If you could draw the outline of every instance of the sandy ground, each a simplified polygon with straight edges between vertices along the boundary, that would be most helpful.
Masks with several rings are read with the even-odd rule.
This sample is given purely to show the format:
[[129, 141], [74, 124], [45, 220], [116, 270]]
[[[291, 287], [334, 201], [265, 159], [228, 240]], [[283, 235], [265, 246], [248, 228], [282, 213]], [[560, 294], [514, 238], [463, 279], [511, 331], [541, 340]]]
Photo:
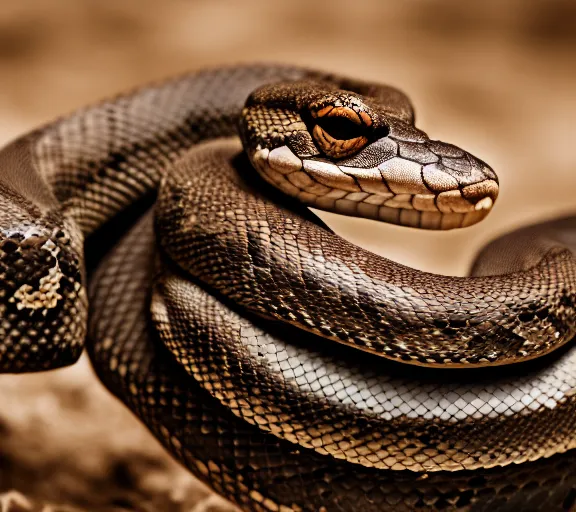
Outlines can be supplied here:
[[[433, 137], [459, 145], [489, 162], [501, 177], [501, 195], [494, 211], [481, 225], [453, 233], [423, 233], [378, 223], [321, 214], [344, 237], [371, 250], [418, 268], [455, 275], [465, 273], [475, 252], [489, 239], [520, 225], [572, 211], [576, 186], [576, 153], [573, 142], [576, 113], [576, 3], [570, 0], [488, 0], [478, 3], [450, 0], [326, 2], [295, 0], [290, 2], [149, 0], [1, 0], [0, 23], [0, 142], [4, 142], [44, 121], [102, 97], [143, 82], [188, 70], [240, 61], [270, 61], [298, 63], [391, 83], [408, 92], [417, 107], [419, 125]], [[229, 507], [174, 463], [136, 420], [102, 388], [85, 359], [75, 367], [34, 376], [0, 376], [0, 492], [18, 488], [30, 497], [95, 510], [225, 511]]]

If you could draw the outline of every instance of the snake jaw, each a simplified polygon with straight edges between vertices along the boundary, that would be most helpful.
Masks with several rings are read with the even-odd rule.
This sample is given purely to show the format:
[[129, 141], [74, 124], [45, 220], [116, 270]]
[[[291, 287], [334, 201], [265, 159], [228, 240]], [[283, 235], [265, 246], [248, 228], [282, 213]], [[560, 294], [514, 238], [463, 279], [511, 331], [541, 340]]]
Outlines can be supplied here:
[[367, 168], [353, 167], [351, 159], [336, 163], [323, 158], [314, 157], [304, 158], [298, 156], [286, 145], [271, 149], [259, 147], [249, 154], [254, 167], [265, 180], [276, 188], [310, 206], [325, 210], [423, 229], [450, 229], [470, 226], [484, 219], [491, 210], [498, 193], [498, 183], [491, 177], [490, 171], [482, 171], [476, 182], [463, 186], [447, 168], [437, 163], [425, 165], [398, 155], [394, 141], [387, 141], [386, 145], [381, 142], [381, 148], [388, 147], [387, 159], [374, 167]]

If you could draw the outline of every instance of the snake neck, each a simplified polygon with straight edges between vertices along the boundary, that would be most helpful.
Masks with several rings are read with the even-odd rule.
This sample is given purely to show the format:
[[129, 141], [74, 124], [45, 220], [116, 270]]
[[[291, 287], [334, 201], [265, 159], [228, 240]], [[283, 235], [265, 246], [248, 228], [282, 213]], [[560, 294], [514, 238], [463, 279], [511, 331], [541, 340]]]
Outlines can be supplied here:
[[314, 74], [304, 69], [285, 67], [256, 66], [239, 66], [208, 71], [171, 80], [162, 85], [149, 86], [82, 110], [45, 127], [33, 138], [29, 139], [30, 165], [37, 176], [48, 185], [49, 191], [75, 220], [86, 237], [99, 227], [138, 200], [155, 192], [167, 169], [189, 149], [199, 142], [235, 134], [241, 109], [248, 94], [260, 85], [276, 80], [293, 80]]

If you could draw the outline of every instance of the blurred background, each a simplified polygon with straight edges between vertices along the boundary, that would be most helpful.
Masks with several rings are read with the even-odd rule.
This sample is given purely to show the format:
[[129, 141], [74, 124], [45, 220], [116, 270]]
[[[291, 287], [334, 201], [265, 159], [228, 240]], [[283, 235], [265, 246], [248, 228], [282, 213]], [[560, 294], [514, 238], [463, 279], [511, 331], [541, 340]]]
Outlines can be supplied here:
[[[393, 84], [409, 94], [417, 110], [418, 126], [434, 138], [453, 143], [486, 160], [500, 175], [501, 194], [493, 212], [482, 224], [457, 232], [429, 233], [327, 214], [321, 215], [338, 233], [357, 244], [408, 265], [435, 272], [464, 276], [476, 251], [490, 239], [516, 227], [576, 210], [576, 152], [574, 148], [576, 105], [576, 3], [572, 0], [487, 0], [467, 3], [459, 0], [346, 1], [293, 0], [289, 2], [183, 0], [1, 0], [0, 17], [0, 143], [75, 108], [139, 84], [189, 70], [235, 62], [270, 61], [301, 64]], [[31, 376], [0, 376], [0, 493], [16, 488], [33, 503], [47, 502], [69, 506], [60, 510], [117, 510], [218, 511], [233, 510], [172, 461], [141, 425], [101, 387], [85, 359], [73, 368]]]

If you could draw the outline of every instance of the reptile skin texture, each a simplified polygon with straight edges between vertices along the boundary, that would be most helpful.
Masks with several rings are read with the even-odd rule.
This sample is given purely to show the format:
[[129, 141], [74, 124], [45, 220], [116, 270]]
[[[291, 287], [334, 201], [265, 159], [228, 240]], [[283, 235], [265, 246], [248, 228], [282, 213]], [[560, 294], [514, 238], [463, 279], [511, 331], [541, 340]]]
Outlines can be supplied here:
[[[259, 425], [253, 425], [233, 413], [176, 363], [158, 340], [158, 335], [147, 320], [150, 298], [150, 282], [157, 274], [152, 219], [142, 220], [100, 266], [90, 295], [92, 304], [90, 355], [102, 381], [146, 423], [151, 430], [171, 452], [201, 479], [245, 510], [264, 511], [274, 510], [337, 511], [537, 511], [571, 510], [576, 502], [576, 459], [571, 453], [505, 467], [472, 471], [415, 473], [410, 471], [381, 470], [348, 463], [293, 444], [263, 431]], [[419, 388], [419, 382], [406, 382], [395, 391], [398, 400], [411, 400]], [[504, 380], [493, 385], [504, 393], [511, 392]], [[337, 390], [347, 383], [335, 377], [332, 383]], [[309, 411], [311, 421], [322, 415], [320, 411]], [[462, 392], [457, 384], [452, 383], [452, 393]], [[161, 276], [158, 282], [166, 283], [167, 276]], [[433, 379], [428, 385], [438, 386]]]
[[453, 145], [431, 140], [415, 126], [410, 100], [394, 89], [299, 68], [238, 65], [185, 76], [133, 91], [72, 114], [27, 134], [0, 151], [0, 368], [5, 372], [43, 370], [75, 362], [88, 332], [88, 351], [100, 379], [140, 418], [179, 461], [242, 509], [259, 511], [318, 510], [571, 510], [576, 500], [576, 363], [572, 341], [576, 328], [575, 218], [527, 227], [493, 242], [476, 258], [471, 277], [457, 278], [423, 273], [364, 251], [330, 232], [304, 205], [428, 229], [463, 227], [485, 218], [498, 194], [497, 176], [485, 163]]

